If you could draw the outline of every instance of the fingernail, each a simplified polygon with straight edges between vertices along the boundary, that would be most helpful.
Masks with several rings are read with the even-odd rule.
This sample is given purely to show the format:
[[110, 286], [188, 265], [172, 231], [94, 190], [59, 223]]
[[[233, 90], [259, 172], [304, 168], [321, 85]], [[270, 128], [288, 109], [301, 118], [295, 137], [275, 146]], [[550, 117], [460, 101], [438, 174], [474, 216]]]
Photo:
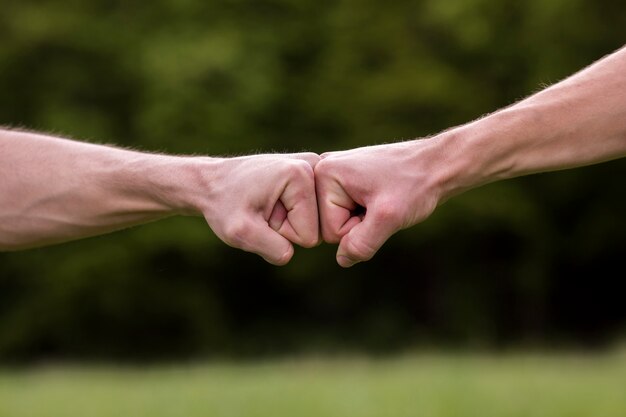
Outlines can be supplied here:
[[340, 266], [346, 268], [348, 268], [352, 266], [358, 262], [351, 259], [346, 256], [340, 255], [338, 256], [337, 257], [337, 261]]

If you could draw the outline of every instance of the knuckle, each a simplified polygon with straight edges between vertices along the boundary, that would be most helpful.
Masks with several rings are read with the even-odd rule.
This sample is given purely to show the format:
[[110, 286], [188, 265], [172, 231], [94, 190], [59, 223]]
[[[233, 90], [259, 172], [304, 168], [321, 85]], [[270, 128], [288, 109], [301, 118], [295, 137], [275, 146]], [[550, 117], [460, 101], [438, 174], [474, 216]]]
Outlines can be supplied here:
[[314, 165], [319, 162], [320, 158], [320, 157], [317, 153], [311, 152], [304, 152], [299, 154], [302, 159], [306, 161], [309, 165]]
[[385, 201], [376, 205], [376, 209], [374, 213], [372, 213], [376, 222], [382, 222], [394, 225], [401, 223], [402, 219], [401, 207], [397, 204], [391, 201]]
[[322, 159], [316, 164], [315, 169], [315, 175], [318, 176], [322, 177], [326, 175], [331, 169], [333, 164], [332, 160], [328, 159], [323, 156], [327, 154], [322, 154]]
[[312, 182], [314, 177], [314, 173], [313, 169], [309, 163], [303, 160], [291, 160], [286, 169], [290, 178], [294, 178], [299, 180], [308, 181]]
[[247, 219], [239, 219], [232, 222], [226, 227], [225, 232], [225, 242], [231, 246], [242, 248], [247, 247], [249, 238], [251, 233], [252, 227], [250, 223]]

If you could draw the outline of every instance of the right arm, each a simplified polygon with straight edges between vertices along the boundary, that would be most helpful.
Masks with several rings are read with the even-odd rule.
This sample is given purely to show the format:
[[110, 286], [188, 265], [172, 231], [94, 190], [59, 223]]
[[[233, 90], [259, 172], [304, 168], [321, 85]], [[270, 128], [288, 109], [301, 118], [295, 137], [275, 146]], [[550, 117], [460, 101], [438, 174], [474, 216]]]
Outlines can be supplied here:
[[[473, 122], [444, 132], [431, 138], [324, 154], [315, 171], [323, 238], [328, 242], [339, 243], [337, 258], [339, 264], [346, 267], [371, 258], [387, 239], [395, 232], [425, 220], [437, 206], [452, 196], [493, 181], [534, 173], [583, 166], [626, 156], [626, 48], [599, 61], [575, 75], [516, 104]], [[359, 205], [365, 208], [365, 216], [355, 210]]]

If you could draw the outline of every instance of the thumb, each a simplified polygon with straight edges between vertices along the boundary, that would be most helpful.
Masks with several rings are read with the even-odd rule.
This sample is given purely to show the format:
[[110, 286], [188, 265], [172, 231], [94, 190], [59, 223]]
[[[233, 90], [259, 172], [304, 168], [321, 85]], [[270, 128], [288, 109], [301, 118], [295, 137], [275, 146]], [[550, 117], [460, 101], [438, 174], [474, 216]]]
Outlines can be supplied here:
[[368, 209], [362, 221], [352, 227], [348, 233], [342, 237], [337, 253], [337, 261], [339, 265], [345, 268], [350, 267], [359, 262], [366, 261], [372, 258], [380, 248], [397, 230], [396, 224], [392, 221], [389, 215], [379, 211], [373, 207]]
[[291, 259], [294, 253], [294, 248], [290, 241], [274, 230], [270, 226], [261, 216], [257, 219], [249, 218], [232, 224], [226, 231], [223, 237], [224, 241], [231, 246], [250, 252], [258, 254], [268, 262], [275, 265], [284, 265]]
[[294, 248], [290, 241], [274, 230], [264, 221], [254, 222], [250, 235], [250, 243], [251, 247], [250, 251], [256, 253], [264, 258], [268, 262], [274, 265], [283, 265], [289, 262], [294, 253]]

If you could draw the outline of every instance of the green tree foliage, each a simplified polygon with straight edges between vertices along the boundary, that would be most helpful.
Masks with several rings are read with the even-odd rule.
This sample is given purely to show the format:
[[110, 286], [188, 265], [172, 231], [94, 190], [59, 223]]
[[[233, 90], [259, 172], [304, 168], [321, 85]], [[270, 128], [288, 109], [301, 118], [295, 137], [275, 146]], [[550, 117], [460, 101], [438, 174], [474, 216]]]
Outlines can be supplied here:
[[[311, 150], [321, 152], [424, 136], [491, 112], [562, 78], [621, 46], [626, 38], [626, 8], [618, 2], [567, 0], [330, 1], [326, 0], [158, 0], [152, 1], [4, 0], [0, 13], [0, 123], [152, 151], [225, 155], [259, 152]], [[626, 234], [625, 162], [618, 161], [594, 167], [513, 180], [476, 189], [445, 204], [429, 221], [393, 237], [373, 261], [344, 272], [334, 264], [334, 248], [327, 245], [297, 253], [291, 264], [280, 269], [221, 244], [199, 219], [172, 219], [98, 238], [20, 253], [0, 254], [0, 356], [6, 359], [49, 355], [99, 357], [146, 357], [198, 354], [249, 354], [307, 349], [350, 348], [384, 350], [424, 343], [500, 346], [512, 343], [556, 342], [603, 343], [623, 331], [626, 315], [614, 270], [621, 270]]]

